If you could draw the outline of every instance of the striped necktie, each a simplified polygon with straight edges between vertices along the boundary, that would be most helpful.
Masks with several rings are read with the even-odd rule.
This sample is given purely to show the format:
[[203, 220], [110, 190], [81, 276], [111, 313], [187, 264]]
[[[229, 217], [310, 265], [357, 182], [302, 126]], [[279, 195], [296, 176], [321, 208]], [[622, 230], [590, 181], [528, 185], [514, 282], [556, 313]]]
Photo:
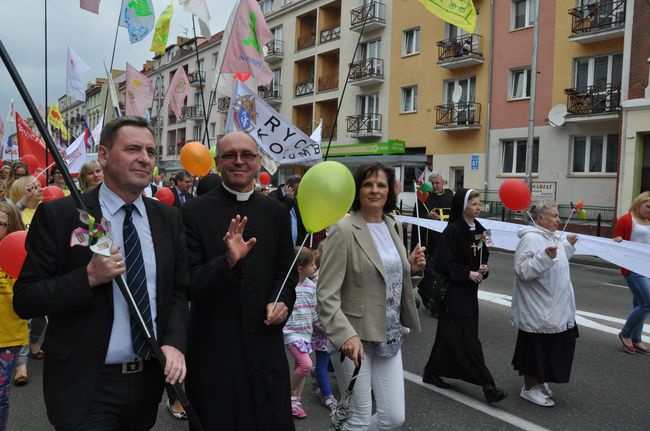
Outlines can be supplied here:
[[[153, 329], [150, 302], [147, 286], [146, 274], [139, 237], [132, 220], [132, 214], [135, 207], [132, 203], [123, 206], [125, 213], [123, 228], [124, 252], [126, 255], [126, 276], [128, 287], [143, 318], [151, 335], [154, 335]], [[133, 316], [130, 316], [131, 333], [133, 350], [137, 355], [146, 360], [150, 358], [152, 353], [147, 341], [145, 334], [137, 323], [137, 319]]]

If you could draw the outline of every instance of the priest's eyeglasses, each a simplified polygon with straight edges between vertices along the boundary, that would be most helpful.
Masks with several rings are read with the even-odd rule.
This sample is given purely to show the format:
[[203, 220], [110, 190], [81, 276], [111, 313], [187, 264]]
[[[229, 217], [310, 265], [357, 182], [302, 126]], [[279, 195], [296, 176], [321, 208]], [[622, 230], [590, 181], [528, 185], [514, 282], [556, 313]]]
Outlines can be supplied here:
[[220, 159], [227, 162], [235, 162], [238, 158], [245, 162], [251, 162], [257, 158], [258, 154], [250, 152], [237, 153], [233, 152], [228, 152], [219, 156]]

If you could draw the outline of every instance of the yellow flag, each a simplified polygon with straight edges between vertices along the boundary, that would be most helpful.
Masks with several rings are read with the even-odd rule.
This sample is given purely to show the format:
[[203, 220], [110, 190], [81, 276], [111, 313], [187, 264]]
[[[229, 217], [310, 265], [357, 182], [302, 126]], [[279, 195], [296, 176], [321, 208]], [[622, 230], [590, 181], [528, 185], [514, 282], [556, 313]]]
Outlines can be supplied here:
[[420, 0], [420, 3], [430, 12], [443, 20], [460, 28], [469, 33], [473, 33], [476, 26], [476, 12], [472, 0]]
[[69, 137], [68, 132], [65, 126], [63, 118], [60, 112], [59, 105], [57, 104], [52, 104], [48, 111], [48, 120], [52, 126], [56, 129], [61, 130], [62, 138], [67, 141]]
[[170, 24], [173, 13], [173, 4], [169, 4], [161, 14], [156, 22], [150, 50], [151, 51], [158, 55], [164, 54], [166, 48], [169, 32]]

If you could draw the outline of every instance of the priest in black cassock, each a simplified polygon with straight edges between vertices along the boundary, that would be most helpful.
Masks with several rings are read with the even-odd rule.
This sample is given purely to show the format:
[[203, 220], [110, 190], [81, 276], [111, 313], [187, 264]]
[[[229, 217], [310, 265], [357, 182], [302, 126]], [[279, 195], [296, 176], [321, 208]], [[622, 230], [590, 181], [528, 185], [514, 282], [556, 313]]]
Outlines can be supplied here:
[[273, 304], [294, 257], [289, 216], [283, 205], [276, 200], [254, 191], [254, 182], [260, 168], [260, 156], [256, 143], [245, 133], [230, 133], [219, 142], [217, 150], [217, 163], [223, 183], [204, 195], [191, 200], [182, 209], [186, 230], [191, 278], [189, 293], [191, 305], [187, 355], [187, 393], [206, 430], [250, 431], [255, 430], [281, 431], [294, 429], [290, 401], [290, 379], [283, 341], [282, 327], [290, 314], [295, 300], [296, 273], [291, 274], [274, 309]]

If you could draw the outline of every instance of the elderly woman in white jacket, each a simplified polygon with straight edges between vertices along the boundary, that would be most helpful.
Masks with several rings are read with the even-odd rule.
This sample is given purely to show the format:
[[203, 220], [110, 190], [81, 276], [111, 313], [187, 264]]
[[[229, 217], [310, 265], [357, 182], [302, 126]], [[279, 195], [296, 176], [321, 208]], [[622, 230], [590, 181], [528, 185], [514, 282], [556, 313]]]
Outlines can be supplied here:
[[573, 287], [570, 278], [569, 260], [575, 251], [576, 235], [569, 235], [561, 242], [557, 230], [560, 221], [557, 207], [554, 202], [546, 200], [534, 203], [529, 210], [534, 224], [520, 230], [518, 234], [520, 239], [515, 254], [515, 274], [511, 314], [511, 322], [518, 331], [516, 346], [512, 362], [514, 369], [524, 376], [524, 383], [520, 395], [524, 399], [541, 406], [550, 407], [555, 404], [551, 397], [552, 393], [548, 383], [565, 383], [569, 381], [578, 331], [575, 321], [575, 303]]

